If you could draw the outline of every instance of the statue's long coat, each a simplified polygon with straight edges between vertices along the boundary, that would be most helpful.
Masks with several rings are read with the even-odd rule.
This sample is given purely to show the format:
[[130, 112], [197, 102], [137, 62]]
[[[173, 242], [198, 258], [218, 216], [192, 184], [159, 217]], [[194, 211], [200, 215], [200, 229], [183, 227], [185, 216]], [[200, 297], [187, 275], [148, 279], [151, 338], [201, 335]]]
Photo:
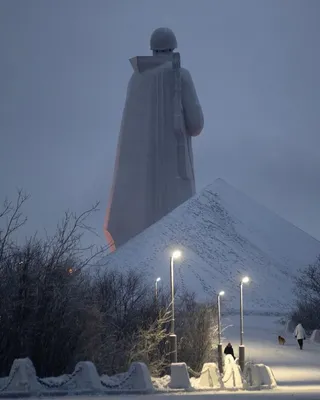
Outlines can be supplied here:
[[174, 100], [176, 84], [176, 76], [172, 62], [164, 58], [160, 63], [149, 62], [153, 57], [142, 57], [137, 64], [132, 63], [135, 70], [128, 85], [127, 96], [122, 121], [115, 164], [113, 184], [106, 217], [105, 230], [106, 235], [109, 240], [111, 235], [116, 246], [120, 246], [174, 209], [195, 194], [195, 185], [191, 137], [199, 134], [203, 128], [203, 115], [191, 76], [186, 69], [180, 68], [179, 72], [180, 82], [180, 101], [182, 112], [181, 137], [185, 155], [182, 159], [178, 156], [179, 150], [177, 133], [174, 124]]

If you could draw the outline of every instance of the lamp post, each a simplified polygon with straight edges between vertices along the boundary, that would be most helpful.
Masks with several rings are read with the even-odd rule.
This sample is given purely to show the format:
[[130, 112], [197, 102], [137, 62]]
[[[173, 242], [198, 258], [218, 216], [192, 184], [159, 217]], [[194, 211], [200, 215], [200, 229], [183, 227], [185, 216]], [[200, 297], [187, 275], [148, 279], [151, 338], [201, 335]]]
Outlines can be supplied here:
[[155, 296], [156, 306], [158, 303], [158, 283], [161, 279], [159, 276], [155, 281]]
[[242, 371], [244, 370], [245, 358], [245, 347], [243, 343], [243, 335], [244, 331], [243, 326], [243, 284], [249, 282], [249, 277], [245, 276], [241, 281], [240, 286], [240, 337], [239, 356], [239, 364]]
[[180, 258], [181, 256], [181, 251], [177, 250], [172, 253], [172, 254], [170, 258], [170, 275], [171, 297], [171, 315], [170, 334], [169, 338], [170, 344], [170, 355], [171, 363], [177, 363], [177, 338], [175, 334], [175, 324], [174, 295], [175, 297], [174, 288], [174, 260]]
[[220, 373], [223, 373], [223, 364], [222, 360], [223, 360], [222, 352], [221, 333], [221, 308], [220, 299], [225, 293], [224, 291], [220, 291], [217, 297], [218, 309], [218, 365]]

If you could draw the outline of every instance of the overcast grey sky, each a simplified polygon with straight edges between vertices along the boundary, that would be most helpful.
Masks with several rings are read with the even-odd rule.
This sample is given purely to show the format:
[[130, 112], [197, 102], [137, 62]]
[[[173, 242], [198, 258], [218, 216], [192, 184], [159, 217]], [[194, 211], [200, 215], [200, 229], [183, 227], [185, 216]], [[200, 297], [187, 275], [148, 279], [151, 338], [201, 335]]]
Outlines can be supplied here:
[[101, 200], [101, 212], [95, 216], [92, 222], [102, 236], [102, 227], [112, 174], [117, 140], [127, 83], [132, 71], [128, 59], [133, 56], [149, 54], [149, 38], [152, 31], [159, 26], [168, 26], [176, 32], [183, 64], [192, 74], [205, 115], [205, 129], [202, 135], [194, 140], [194, 148], [198, 191], [219, 176], [320, 240], [320, 112], [320, 72], [319, 40], [320, 0], [31, 0], [0, 0], [0, 196], [13, 196], [16, 187], [24, 187], [31, 195], [26, 211], [29, 217], [28, 231], [51, 229], [67, 207], [78, 212], [97, 200]]

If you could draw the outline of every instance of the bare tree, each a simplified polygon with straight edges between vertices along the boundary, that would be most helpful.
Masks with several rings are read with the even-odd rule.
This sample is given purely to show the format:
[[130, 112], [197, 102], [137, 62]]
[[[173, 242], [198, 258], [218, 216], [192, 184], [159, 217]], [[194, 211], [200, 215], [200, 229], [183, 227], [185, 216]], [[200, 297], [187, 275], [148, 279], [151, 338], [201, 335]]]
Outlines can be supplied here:
[[122, 372], [128, 368], [130, 355], [130, 349], [132, 348], [134, 339], [137, 335], [140, 329], [146, 326], [155, 319], [154, 300], [150, 291], [150, 286], [146, 280], [144, 275], [140, 272], [130, 270], [126, 271], [118, 271], [110, 269], [100, 269], [94, 277], [93, 282], [93, 302], [101, 316], [102, 330], [103, 328], [102, 340], [100, 344], [97, 365], [101, 372], [110, 373]]
[[301, 322], [305, 327], [309, 331], [320, 328], [320, 316], [319, 312], [320, 304], [320, 254], [314, 263], [309, 265], [300, 271], [300, 275], [296, 279], [296, 286], [295, 291], [297, 299], [296, 307], [292, 315], [292, 319], [296, 322]]
[[3, 203], [2, 210], [0, 210], [0, 266], [3, 261], [8, 255], [9, 250], [12, 249], [13, 243], [13, 235], [24, 225], [27, 220], [27, 218], [23, 216], [22, 210], [24, 203], [28, 200], [29, 196], [21, 190], [18, 190], [17, 198], [15, 203], [6, 199], [5, 199]]
[[[154, 286], [142, 272], [130, 270], [117, 270], [101, 265], [101, 258], [107, 254], [109, 247], [84, 246], [84, 235], [88, 233], [95, 234], [88, 222], [90, 215], [98, 210], [98, 203], [79, 215], [67, 211], [53, 236], [46, 235], [43, 239], [33, 235], [22, 245], [15, 242], [15, 236], [26, 220], [22, 213], [22, 207], [28, 197], [19, 190], [17, 201], [13, 203], [6, 201], [0, 214], [0, 316], [1, 323], [0, 336], [0, 374], [7, 375], [14, 358], [29, 356], [34, 363], [39, 376], [57, 375], [72, 371], [76, 362], [84, 359], [91, 360], [97, 365], [99, 372], [111, 374], [126, 371], [133, 360], [145, 361], [153, 373], [159, 375], [163, 373], [168, 362], [166, 341], [169, 330], [168, 294], [160, 288], [157, 299], [155, 299]], [[179, 342], [179, 359], [187, 362], [192, 368], [199, 370], [203, 362], [213, 358], [212, 345], [214, 334], [211, 305], [198, 304], [193, 295], [185, 293], [176, 303], [177, 331]]]
[[180, 297], [179, 306], [176, 315], [176, 331], [179, 340], [178, 344], [179, 348], [179, 352], [182, 356], [184, 361], [195, 371], [200, 371], [205, 362], [214, 361], [216, 357], [215, 345], [217, 342], [217, 337], [216, 308], [213, 304], [203, 303], [197, 303], [195, 293], [186, 292]]
[[153, 377], [154, 376], [161, 376], [168, 365], [169, 347], [168, 349], [169, 323], [172, 315], [168, 309], [160, 309], [159, 313], [154, 321], [150, 323], [147, 327], [139, 329], [134, 339], [133, 345], [129, 354], [129, 362], [138, 361], [144, 362], [148, 367]]
[[96, 261], [101, 259], [101, 255], [105, 255], [110, 246], [101, 246], [91, 245], [83, 248], [82, 241], [83, 237], [88, 231], [96, 236], [96, 232], [88, 225], [87, 221], [91, 215], [99, 210], [99, 203], [98, 202], [89, 209], [78, 215], [69, 211], [65, 212], [64, 217], [57, 227], [56, 233], [50, 238], [47, 234], [47, 239], [45, 243], [47, 260], [46, 261], [49, 267], [53, 265], [70, 263], [71, 260], [77, 261], [77, 271], [89, 265], [93, 266], [96, 265]]
[[63, 373], [73, 363], [79, 339], [86, 326], [93, 308], [86, 300], [86, 291], [89, 280], [84, 268], [95, 264], [105, 254], [107, 247], [98, 248], [94, 246], [82, 247], [83, 232], [92, 231], [87, 225], [87, 220], [91, 214], [97, 210], [98, 204], [78, 216], [72, 213], [66, 213], [55, 234], [44, 239], [31, 238], [23, 246], [15, 244], [13, 236], [27, 219], [22, 216], [21, 208], [28, 197], [19, 192], [16, 203], [5, 201], [3, 209], [0, 214], [4, 226], [1, 231], [0, 252], [0, 314], [1, 321], [0, 340], [1, 357], [0, 362], [1, 372], [6, 374], [14, 358], [25, 356], [31, 357], [40, 375]]
[[309, 300], [312, 299], [320, 299], [320, 254], [314, 263], [309, 265], [305, 269], [300, 270], [300, 275], [296, 279], [296, 294], [301, 297], [303, 297]]

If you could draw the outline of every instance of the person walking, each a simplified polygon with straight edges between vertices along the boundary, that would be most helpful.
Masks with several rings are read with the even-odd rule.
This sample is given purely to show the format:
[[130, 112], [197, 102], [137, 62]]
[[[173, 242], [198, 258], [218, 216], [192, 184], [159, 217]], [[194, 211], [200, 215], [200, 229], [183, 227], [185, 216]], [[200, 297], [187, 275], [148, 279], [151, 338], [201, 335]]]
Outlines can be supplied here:
[[232, 346], [231, 343], [228, 343], [224, 350], [224, 354], [226, 355], [230, 354], [235, 359], [234, 351]]
[[301, 323], [300, 324], [299, 322], [294, 331], [294, 335], [298, 342], [301, 351], [303, 348], [303, 342], [306, 338], [305, 330], [304, 329]]

